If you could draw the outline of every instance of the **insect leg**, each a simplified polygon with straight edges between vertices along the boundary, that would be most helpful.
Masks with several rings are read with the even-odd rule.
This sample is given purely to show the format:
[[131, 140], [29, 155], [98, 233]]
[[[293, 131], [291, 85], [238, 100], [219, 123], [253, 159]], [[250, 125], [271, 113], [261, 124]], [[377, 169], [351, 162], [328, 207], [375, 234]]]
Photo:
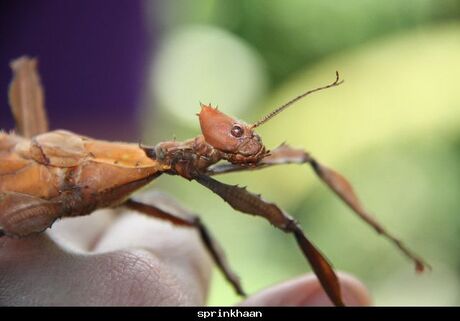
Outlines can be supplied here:
[[48, 131], [48, 124], [46, 112], [44, 104], [44, 94], [37, 68], [37, 60], [24, 56], [13, 61], [10, 65], [13, 71], [14, 76], [9, 89], [9, 99], [10, 107], [16, 123], [16, 130], [19, 135], [29, 138]]
[[244, 213], [263, 217], [268, 220], [271, 224], [287, 233], [293, 233], [298, 244], [305, 256], [309, 262], [328, 296], [335, 305], [340, 306], [344, 305], [342, 299], [340, 287], [337, 277], [331, 265], [328, 261], [321, 253], [308, 239], [297, 222], [275, 204], [266, 202], [258, 195], [253, 194], [249, 192], [244, 188], [225, 184], [205, 175], [197, 175], [194, 179], [202, 185], [206, 187], [218, 195], [234, 209]]
[[309, 163], [318, 177], [338, 196], [364, 221], [375, 229], [378, 233], [382, 235], [392, 242], [402, 253], [413, 261], [418, 272], [422, 272], [425, 267], [431, 268], [422, 258], [413, 252], [407, 247], [396, 237], [385, 229], [362, 205], [351, 185], [341, 174], [321, 164], [307, 152], [301, 149], [295, 149], [285, 144], [283, 144], [271, 152], [271, 155], [263, 159], [257, 166], [247, 168], [231, 164], [217, 165], [209, 168], [207, 174], [214, 175], [238, 171], [265, 168], [270, 166], [286, 164], [300, 164]]
[[224, 174], [233, 172], [246, 171], [259, 170], [268, 167], [276, 165], [293, 164], [302, 164], [310, 162], [311, 158], [309, 154], [305, 151], [301, 149], [296, 149], [292, 148], [286, 144], [283, 144], [278, 147], [270, 152], [269, 156], [262, 159], [259, 163], [254, 166], [243, 166], [227, 163], [219, 163], [215, 165], [210, 166], [205, 173], [205, 174], [213, 176], [214, 175]]
[[129, 198], [123, 205], [129, 208], [147, 215], [164, 220], [166, 220], [175, 225], [180, 226], [196, 228], [204, 245], [211, 255], [215, 263], [222, 272], [227, 280], [231, 283], [237, 293], [242, 296], [246, 295], [240, 283], [239, 277], [233, 272], [228, 263], [224, 253], [220, 245], [212, 236], [208, 229], [201, 221], [199, 217], [180, 207], [176, 203], [172, 203], [170, 199], [158, 193], [155, 199], [155, 204], [158, 204], [158, 207], [140, 202]]
[[10, 192], [0, 194], [0, 236], [4, 235], [15, 236], [19, 237], [41, 232], [52, 225], [55, 220], [61, 216], [61, 204], [57, 202], [45, 200], [25, 194]]

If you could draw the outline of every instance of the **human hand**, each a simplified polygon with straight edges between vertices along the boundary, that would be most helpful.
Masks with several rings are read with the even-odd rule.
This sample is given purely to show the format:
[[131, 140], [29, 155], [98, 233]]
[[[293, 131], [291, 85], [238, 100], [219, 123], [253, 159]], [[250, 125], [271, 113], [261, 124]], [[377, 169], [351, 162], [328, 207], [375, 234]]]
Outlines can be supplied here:
[[[0, 238], [0, 305], [64, 305], [68, 306], [95, 305], [151, 305], [204, 305], [209, 287], [212, 263], [197, 234], [193, 229], [175, 227], [168, 223], [146, 217], [133, 211], [119, 208], [115, 210], [101, 210], [89, 216], [62, 220], [45, 233], [21, 239]], [[313, 274], [309, 274], [271, 287], [253, 295], [242, 301], [239, 305], [248, 306], [286, 305], [291, 306], [316, 305], [332, 305]], [[345, 303], [349, 305], [370, 305], [370, 300], [367, 290], [357, 279], [345, 274], [339, 274]]]

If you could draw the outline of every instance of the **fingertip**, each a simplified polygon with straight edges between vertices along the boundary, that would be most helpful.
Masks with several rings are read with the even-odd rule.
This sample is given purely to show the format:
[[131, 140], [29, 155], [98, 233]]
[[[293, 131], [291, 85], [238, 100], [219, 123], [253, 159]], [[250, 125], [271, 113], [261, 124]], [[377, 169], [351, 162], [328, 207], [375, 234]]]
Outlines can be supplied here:
[[[341, 287], [342, 295], [345, 306], [367, 306], [371, 305], [372, 301], [369, 293], [367, 289], [362, 282], [353, 276], [349, 274], [342, 272], [338, 273], [339, 280]], [[307, 303], [308, 305], [319, 306], [328, 306], [332, 305], [330, 300], [321, 286], [318, 281], [314, 280], [315, 284], [315, 290], [312, 294]]]
[[[312, 274], [308, 274], [297, 278], [286, 281], [263, 290], [259, 292], [240, 303], [240, 305], [247, 306], [332, 306], [332, 303], [324, 291], [316, 276]], [[346, 273], [338, 273], [342, 291], [342, 295], [346, 306], [367, 306], [371, 304], [371, 299], [367, 288], [358, 280], [354, 277]]]

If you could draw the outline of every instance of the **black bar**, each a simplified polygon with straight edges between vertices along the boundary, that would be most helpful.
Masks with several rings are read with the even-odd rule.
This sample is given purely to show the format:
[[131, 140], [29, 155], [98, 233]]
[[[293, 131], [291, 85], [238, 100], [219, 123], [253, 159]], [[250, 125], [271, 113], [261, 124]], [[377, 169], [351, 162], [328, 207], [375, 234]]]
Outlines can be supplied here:
[[212, 307], [142, 307], [128, 308], [116, 307], [112, 308], [106, 307], [85, 307], [81, 308], [69, 307], [39, 307], [35, 308], [3, 307], [0, 310], [2, 320], [19, 319], [23, 316], [26, 321], [31, 314], [36, 319], [42, 316], [49, 320], [63, 320], [67, 321], [71, 319], [88, 320], [98, 320], [95, 318], [125, 320], [171, 320], [175, 319], [182, 320], [272, 320], [280, 321], [304, 320], [338, 320], [346, 318], [342, 320], [400, 320], [407, 315], [408, 320], [414, 320], [418, 315], [431, 320], [445, 320], [454, 319], [458, 320], [460, 313], [460, 307], [360, 307], [356, 308], [348, 307], [343, 308], [331, 307]]

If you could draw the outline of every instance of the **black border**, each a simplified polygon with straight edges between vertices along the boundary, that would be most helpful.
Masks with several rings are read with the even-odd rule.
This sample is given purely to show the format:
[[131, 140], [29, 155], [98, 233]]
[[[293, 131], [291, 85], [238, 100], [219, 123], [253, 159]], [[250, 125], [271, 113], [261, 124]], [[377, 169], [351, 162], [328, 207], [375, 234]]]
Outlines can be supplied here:
[[[105, 319], [134, 321], [153, 320], [251, 320], [274, 320], [278, 321], [303, 320], [339, 320], [343, 318], [347, 320], [400, 320], [407, 317], [407, 320], [413, 320], [420, 315], [420, 319], [427, 318], [437, 320], [441, 318], [445, 321], [449, 315], [453, 319], [458, 320], [460, 316], [460, 307], [347, 307], [343, 308], [325, 307], [131, 307], [84, 307], [80, 308], [74, 307], [0, 307], [1, 320], [8, 320], [22, 318], [26, 320], [44, 317], [48, 320], [96, 320]], [[237, 311], [243, 312], [254, 312], [258, 311], [262, 313], [262, 317], [242, 317]], [[222, 316], [224, 311], [238, 315], [234, 317], [216, 317], [220, 311]], [[214, 317], [199, 317], [199, 315], [209, 315], [214, 310]]]

